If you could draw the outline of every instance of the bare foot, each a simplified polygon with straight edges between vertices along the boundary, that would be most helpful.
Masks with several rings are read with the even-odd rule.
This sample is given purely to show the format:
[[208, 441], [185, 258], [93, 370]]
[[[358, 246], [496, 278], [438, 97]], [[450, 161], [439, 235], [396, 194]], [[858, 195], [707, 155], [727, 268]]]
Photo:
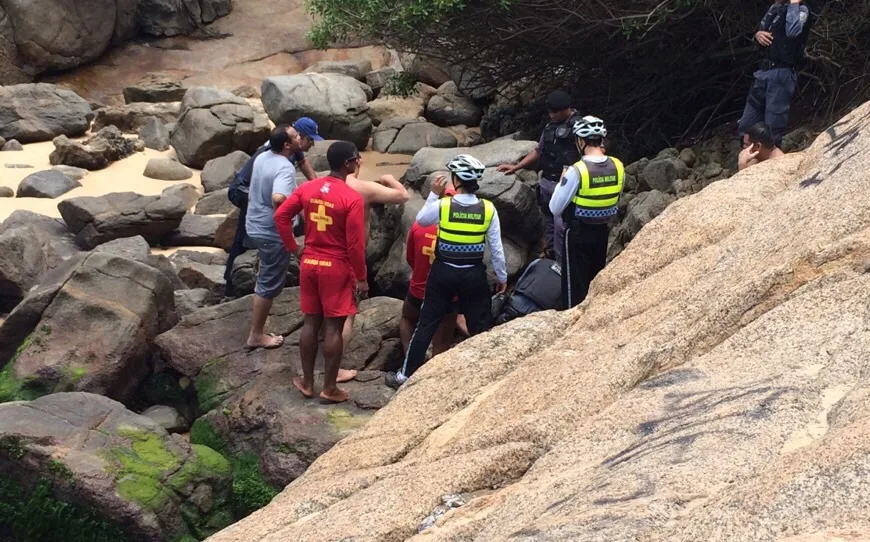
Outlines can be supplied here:
[[279, 335], [267, 334], [262, 336], [258, 339], [249, 337], [247, 344], [248, 349], [254, 349], [258, 348], [271, 349], [277, 348], [283, 345], [284, 341], [284, 337]]
[[352, 380], [357, 376], [358, 372], [355, 370], [348, 370], [339, 368], [336, 383], [344, 383], [348, 382]]
[[340, 403], [348, 400], [349, 396], [345, 390], [336, 387], [334, 390], [329, 391], [324, 389], [320, 394], [320, 398], [321, 398], [334, 403]]
[[293, 382], [294, 386], [307, 398], [311, 398], [313, 395], [313, 386], [310, 385], [306, 386], [302, 377], [294, 377]]

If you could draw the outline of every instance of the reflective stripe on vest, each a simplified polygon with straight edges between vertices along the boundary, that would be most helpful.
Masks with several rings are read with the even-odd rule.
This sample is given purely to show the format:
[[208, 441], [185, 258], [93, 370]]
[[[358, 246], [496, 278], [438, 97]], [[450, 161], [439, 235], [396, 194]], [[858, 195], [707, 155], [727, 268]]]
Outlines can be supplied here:
[[615, 215], [618, 211], [617, 207], [625, 178], [624, 167], [621, 161], [613, 157], [609, 157], [616, 170], [614, 174], [598, 175], [592, 176], [587, 165], [582, 159], [573, 165], [579, 173], [580, 181], [577, 192], [572, 199], [575, 206], [575, 215], [581, 217], [605, 217]]
[[485, 237], [491, 223], [494, 212], [494, 206], [489, 200], [480, 199], [477, 204], [470, 206], [462, 206], [455, 202], [452, 198], [442, 198], [440, 202], [440, 212], [438, 234], [438, 258], [444, 261], [459, 260], [463, 261], [483, 259]]

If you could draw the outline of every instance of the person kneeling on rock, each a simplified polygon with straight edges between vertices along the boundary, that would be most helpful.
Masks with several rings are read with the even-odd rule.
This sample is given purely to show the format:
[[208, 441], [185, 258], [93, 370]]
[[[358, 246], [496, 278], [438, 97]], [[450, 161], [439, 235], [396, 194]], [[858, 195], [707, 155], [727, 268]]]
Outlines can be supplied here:
[[460, 154], [447, 163], [447, 168], [451, 175], [451, 182], [457, 193], [453, 198], [443, 198], [448, 182], [446, 176], [440, 176], [434, 180], [431, 193], [416, 219], [421, 227], [439, 224], [434, 262], [429, 273], [419, 319], [406, 354], [402, 370], [398, 373], [386, 373], [385, 383], [396, 390], [424, 363], [426, 352], [443, 317], [454, 310], [454, 297], [458, 297], [460, 313], [464, 314], [470, 336], [475, 335], [487, 329], [491, 320], [490, 291], [483, 261], [485, 245], [489, 244], [493, 266], [498, 282], [498, 293], [506, 291], [507, 275], [498, 214], [492, 202], [475, 196], [486, 165], [470, 155]]
[[[320, 328], [324, 326], [324, 349], [325, 369], [323, 389], [319, 397], [334, 402], [342, 402], [348, 399], [348, 393], [337, 386], [336, 382], [343, 352], [342, 330], [347, 317], [358, 312], [355, 294], [364, 297], [368, 294], [367, 272], [365, 260], [365, 236], [364, 203], [362, 197], [345, 183], [347, 176], [356, 170], [360, 155], [352, 143], [340, 141], [329, 146], [327, 157], [331, 171], [328, 176], [306, 183], [296, 190], [275, 213], [275, 222], [286, 249], [300, 257], [300, 305], [305, 320], [300, 337], [300, 354], [304, 376], [294, 378], [293, 383], [305, 397], [313, 397], [314, 373]], [[293, 232], [293, 220], [301, 211], [305, 215], [305, 249], [298, 247]]]

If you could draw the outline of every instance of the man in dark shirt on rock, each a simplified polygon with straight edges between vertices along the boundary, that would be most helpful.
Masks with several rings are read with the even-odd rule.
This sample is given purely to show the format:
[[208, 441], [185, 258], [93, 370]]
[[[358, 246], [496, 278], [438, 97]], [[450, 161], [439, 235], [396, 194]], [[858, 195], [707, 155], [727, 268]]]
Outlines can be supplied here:
[[802, 61], [813, 20], [809, 8], [800, 0], [775, 0], [763, 18], [753, 39], [762, 47], [763, 60], [754, 75], [755, 79], [749, 93], [743, 114], [738, 127], [738, 134], [741, 139], [749, 128], [763, 121], [770, 129], [776, 146], [781, 146], [787, 123], [792, 98], [796, 87], [797, 77], [796, 70]]

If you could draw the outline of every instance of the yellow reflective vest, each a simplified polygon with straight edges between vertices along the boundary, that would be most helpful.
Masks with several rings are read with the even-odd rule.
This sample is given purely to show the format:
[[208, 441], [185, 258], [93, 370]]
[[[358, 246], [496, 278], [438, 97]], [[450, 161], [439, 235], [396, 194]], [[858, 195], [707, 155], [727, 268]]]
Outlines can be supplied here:
[[609, 157], [608, 161], [602, 164], [592, 164], [592, 171], [589, 164], [581, 160], [573, 165], [578, 171], [580, 179], [577, 192], [572, 199], [575, 209], [575, 217], [591, 219], [605, 219], [617, 214], [617, 207], [625, 179], [624, 167], [621, 161], [613, 157]]
[[478, 203], [471, 206], [464, 206], [455, 202], [453, 198], [448, 197], [440, 199], [440, 210], [436, 258], [441, 261], [458, 264], [471, 264], [483, 261], [486, 234], [488, 230], [495, 212], [494, 206], [490, 201], [479, 198]]

